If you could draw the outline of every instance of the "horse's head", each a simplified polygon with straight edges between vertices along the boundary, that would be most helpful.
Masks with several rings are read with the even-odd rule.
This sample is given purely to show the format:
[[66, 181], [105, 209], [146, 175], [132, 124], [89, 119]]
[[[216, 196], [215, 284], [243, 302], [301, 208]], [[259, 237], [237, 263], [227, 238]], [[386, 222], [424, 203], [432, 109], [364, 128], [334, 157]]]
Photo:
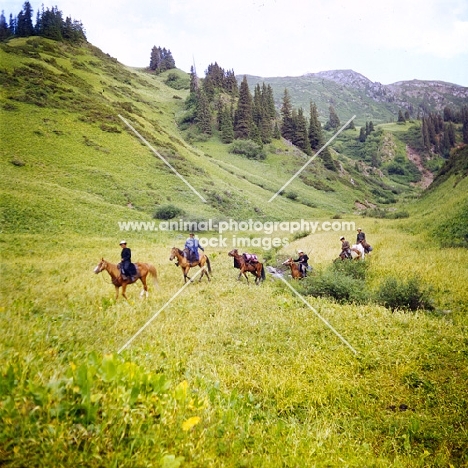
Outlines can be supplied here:
[[238, 256], [238, 250], [236, 249], [231, 250], [228, 254], [229, 256], [233, 257]]
[[171, 250], [171, 254], [169, 259], [171, 262], [175, 258], [182, 255], [183, 257], [183, 252], [179, 249], [175, 247], [174, 246]]
[[282, 263], [282, 265], [286, 265], [289, 266], [293, 264], [294, 263], [292, 257], [290, 257], [290, 258], [286, 260], [286, 261]]
[[101, 260], [97, 266], [95, 267], [94, 272], [95, 273], [97, 274], [107, 269], [107, 261], [105, 261], [102, 257]]

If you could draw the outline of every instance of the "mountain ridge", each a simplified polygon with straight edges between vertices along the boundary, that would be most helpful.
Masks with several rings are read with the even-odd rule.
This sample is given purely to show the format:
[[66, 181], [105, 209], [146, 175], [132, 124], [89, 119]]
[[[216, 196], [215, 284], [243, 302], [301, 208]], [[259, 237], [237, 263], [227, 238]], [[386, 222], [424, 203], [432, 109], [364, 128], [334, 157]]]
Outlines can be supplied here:
[[[300, 76], [274, 77], [260, 77], [252, 75], [246, 75], [249, 85], [253, 87], [258, 83], [264, 82], [271, 85], [277, 100], [275, 104], [279, 104], [285, 88], [289, 91], [293, 107], [302, 107], [307, 115], [311, 99], [316, 103], [321, 121], [325, 121], [328, 117], [328, 109], [330, 105], [337, 106], [338, 115], [344, 120], [356, 115], [356, 123], [361, 124], [370, 119], [375, 123], [380, 123], [396, 121], [399, 110], [408, 111], [411, 118], [416, 118], [420, 115], [426, 115], [431, 112], [441, 112], [445, 107], [460, 108], [468, 103], [468, 87], [436, 80], [405, 80], [386, 85], [379, 82], [374, 82], [360, 73], [350, 69], [342, 69], [308, 73]], [[238, 75], [239, 81], [242, 76]]]

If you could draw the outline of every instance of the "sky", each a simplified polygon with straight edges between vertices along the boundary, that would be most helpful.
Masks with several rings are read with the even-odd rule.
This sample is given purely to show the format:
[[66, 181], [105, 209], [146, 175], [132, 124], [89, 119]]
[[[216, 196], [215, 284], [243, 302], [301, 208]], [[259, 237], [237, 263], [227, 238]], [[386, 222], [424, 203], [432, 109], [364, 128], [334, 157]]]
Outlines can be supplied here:
[[[412, 79], [445, 81], [468, 87], [468, 0], [175, 0], [37, 0], [29, 0], [34, 12], [33, 23], [42, 4], [47, 8], [57, 5], [65, 17], [69, 16], [83, 23], [88, 41], [124, 64], [135, 67], [148, 67], [152, 46], [170, 49], [178, 69], [188, 72], [193, 64], [199, 77], [203, 77], [208, 65], [216, 62], [226, 70], [234, 70], [236, 75], [248, 74], [263, 77], [296, 76], [330, 70], [351, 69], [363, 75], [372, 81], [387, 84]], [[23, 1], [2, 0], [0, 8], [8, 19], [11, 12], [15, 17], [22, 8]]]

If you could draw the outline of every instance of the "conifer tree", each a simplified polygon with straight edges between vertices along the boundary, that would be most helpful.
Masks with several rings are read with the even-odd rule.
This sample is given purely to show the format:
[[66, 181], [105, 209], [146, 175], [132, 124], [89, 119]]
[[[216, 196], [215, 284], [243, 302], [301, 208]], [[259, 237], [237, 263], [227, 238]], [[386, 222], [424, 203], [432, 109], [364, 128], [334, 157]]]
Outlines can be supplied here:
[[48, 8], [42, 12], [41, 23], [41, 35], [44, 37], [55, 40], [60, 41], [63, 39], [62, 30], [63, 20], [62, 16], [62, 12], [57, 9], [57, 7], [53, 7], [49, 10]]
[[293, 110], [288, 90], [286, 88], [283, 95], [282, 107], [280, 112], [282, 117], [281, 124], [281, 133], [282, 137], [291, 142], [293, 142], [295, 133], [294, 126], [293, 114]]
[[361, 127], [360, 129], [359, 140], [362, 144], [363, 143], [366, 141], [367, 136], [366, 131], [364, 127]]
[[17, 31], [17, 20], [10, 12], [9, 23], [9, 28], [11, 35], [16, 35]]
[[297, 115], [295, 119], [295, 127], [294, 144], [307, 154], [312, 154], [311, 147], [309, 140], [307, 128], [307, 124], [306, 120], [304, 116], [302, 107], [300, 107], [297, 112]]
[[339, 128], [341, 124], [340, 120], [333, 106], [331, 104], [329, 107], [329, 119], [324, 127], [328, 130], [335, 130]]
[[198, 89], [198, 78], [194, 67], [192, 66], [191, 65], [190, 74], [190, 93], [195, 93]]
[[0, 41], [4, 41], [5, 40], [9, 37], [11, 36], [11, 32], [7, 23], [6, 19], [4, 15], [4, 11], [3, 10], [0, 16]]
[[220, 127], [221, 134], [221, 138], [222, 142], [227, 144], [231, 143], [234, 139], [234, 131], [232, 115], [231, 110], [226, 106], [224, 106], [221, 112]]
[[269, 119], [271, 120], [275, 119], [276, 115], [276, 110], [274, 101], [274, 97], [272, 88], [270, 84], [266, 85], [263, 82], [262, 91], [262, 96], [264, 105], [264, 109]]
[[463, 142], [468, 145], [468, 106], [463, 106], [460, 113], [461, 114], [462, 130], [462, 134]]
[[308, 135], [309, 140], [312, 150], [317, 151], [320, 147], [320, 143], [322, 139], [322, 129], [321, 124], [318, 117], [318, 113], [317, 109], [316, 104], [311, 101], [310, 104], [310, 115]]
[[280, 140], [281, 138], [281, 133], [278, 122], [279, 121], [275, 121], [273, 131], [273, 138], [277, 140]]
[[16, 29], [15, 34], [20, 37], [28, 37], [34, 35], [34, 29], [32, 21], [33, 10], [29, 1], [26, 1], [23, 5], [23, 9], [18, 15], [16, 25]]
[[235, 114], [234, 130], [235, 134], [235, 138], [242, 139], [248, 139], [251, 133], [253, 124], [253, 102], [248, 85], [246, 76], [244, 75], [239, 91], [239, 97]]
[[237, 97], [239, 93], [239, 90], [237, 80], [235, 76], [234, 70], [230, 70], [232, 71], [227, 71], [225, 75], [224, 85], [223, 86], [226, 92], [232, 96]]
[[197, 99], [196, 118], [195, 120], [200, 131], [205, 134], [210, 135], [212, 134], [211, 119], [211, 114], [208, 100], [202, 88], [197, 91]]

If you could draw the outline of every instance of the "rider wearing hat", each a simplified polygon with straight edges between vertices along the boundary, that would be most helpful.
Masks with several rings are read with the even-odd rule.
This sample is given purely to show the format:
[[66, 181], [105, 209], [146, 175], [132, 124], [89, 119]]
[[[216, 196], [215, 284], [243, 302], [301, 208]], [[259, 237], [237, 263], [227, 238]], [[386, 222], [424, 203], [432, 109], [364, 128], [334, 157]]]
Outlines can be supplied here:
[[309, 266], [308, 263], [309, 257], [303, 252], [304, 251], [300, 249], [297, 251], [299, 258], [292, 261], [299, 263], [299, 268], [303, 276], [305, 277], [306, 275], [307, 270]]
[[136, 269], [134, 265], [131, 260], [131, 249], [127, 247], [127, 243], [125, 239], [120, 242], [120, 247], [122, 248], [121, 255], [121, 265], [120, 263], [122, 275], [130, 277], [136, 274]]
[[350, 242], [346, 240], [344, 236], [342, 236], [341, 235], [340, 240], [342, 243], [342, 250], [341, 255], [345, 256], [343, 257], [346, 258], [350, 258], [351, 256], [351, 248], [349, 243]]

